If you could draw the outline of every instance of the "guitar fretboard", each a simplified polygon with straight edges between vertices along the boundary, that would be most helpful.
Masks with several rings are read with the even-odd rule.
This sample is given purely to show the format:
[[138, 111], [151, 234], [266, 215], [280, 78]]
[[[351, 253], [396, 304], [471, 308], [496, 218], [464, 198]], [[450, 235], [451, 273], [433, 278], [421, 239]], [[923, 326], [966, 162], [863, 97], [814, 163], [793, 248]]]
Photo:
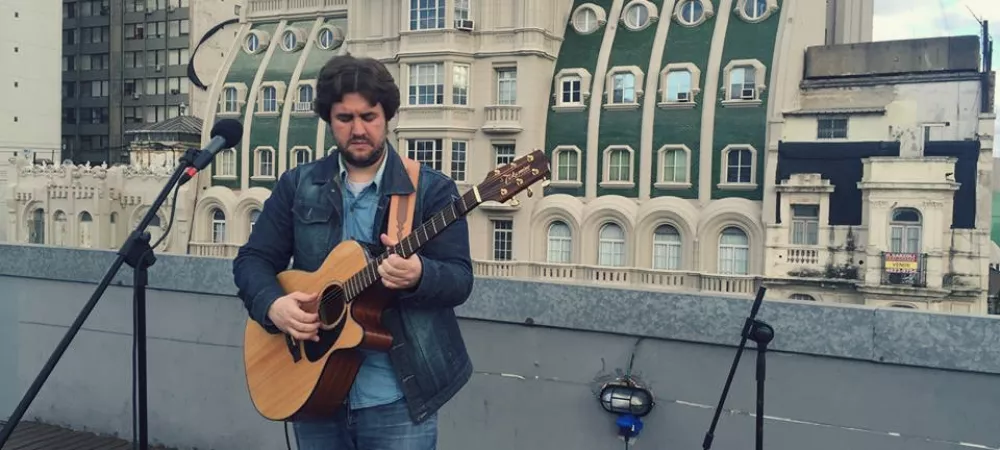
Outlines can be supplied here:
[[461, 217], [465, 215], [478, 205], [474, 191], [470, 191], [441, 210], [430, 219], [412, 230], [410, 234], [381, 254], [372, 259], [363, 269], [347, 280], [345, 284], [345, 293], [348, 299], [354, 298], [381, 278], [378, 272], [378, 266], [392, 254], [396, 254], [403, 258], [407, 258], [414, 254], [428, 242]]

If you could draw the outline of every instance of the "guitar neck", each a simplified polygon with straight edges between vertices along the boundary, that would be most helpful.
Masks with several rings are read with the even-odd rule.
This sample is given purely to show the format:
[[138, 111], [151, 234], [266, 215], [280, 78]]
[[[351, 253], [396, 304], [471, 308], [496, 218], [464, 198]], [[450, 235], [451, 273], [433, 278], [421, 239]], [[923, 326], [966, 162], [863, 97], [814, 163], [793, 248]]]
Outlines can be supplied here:
[[347, 280], [345, 286], [347, 297], [354, 297], [381, 279], [377, 269], [379, 265], [391, 255], [395, 254], [403, 258], [407, 258], [414, 254], [436, 236], [457, 220], [470, 212], [481, 203], [475, 190], [471, 190], [441, 210], [430, 219], [411, 231], [412, 232], [395, 245], [388, 248], [369, 262], [366, 267]]

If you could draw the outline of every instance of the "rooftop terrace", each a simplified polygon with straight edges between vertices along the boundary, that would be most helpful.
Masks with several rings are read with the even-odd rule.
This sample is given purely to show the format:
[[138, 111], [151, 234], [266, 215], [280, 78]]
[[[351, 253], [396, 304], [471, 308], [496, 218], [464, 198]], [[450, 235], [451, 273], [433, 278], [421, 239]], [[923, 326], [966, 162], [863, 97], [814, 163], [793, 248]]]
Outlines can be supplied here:
[[[441, 412], [439, 449], [610, 449], [624, 446], [615, 430], [615, 417], [602, 409], [596, 395], [603, 383], [622, 374], [633, 360], [633, 375], [654, 393], [657, 403], [632, 449], [700, 448], [724, 383], [752, 299], [478, 278], [472, 298], [457, 311], [476, 371], [470, 383]], [[767, 450], [1000, 449], [1000, 318], [935, 314], [922, 311], [844, 306], [766, 299], [759, 315], [777, 330], [768, 359], [764, 440]], [[283, 425], [263, 420], [251, 406], [244, 384], [241, 347], [245, 310], [234, 294], [229, 260], [163, 254], [152, 268], [148, 297], [149, 421], [152, 442], [182, 449], [285, 449]], [[0, 420], [11, 412], [114, 258], [114, 252], [0, 244], [0, 380], [18, 380], [0, 384]], [[131, 271], [125, 267], [100, 302], [24, 418], [119, 436], [131, 436]], [[713, 449], [752, 449], [754, 424], [754, 351], [745, 352], [719, 425]]]

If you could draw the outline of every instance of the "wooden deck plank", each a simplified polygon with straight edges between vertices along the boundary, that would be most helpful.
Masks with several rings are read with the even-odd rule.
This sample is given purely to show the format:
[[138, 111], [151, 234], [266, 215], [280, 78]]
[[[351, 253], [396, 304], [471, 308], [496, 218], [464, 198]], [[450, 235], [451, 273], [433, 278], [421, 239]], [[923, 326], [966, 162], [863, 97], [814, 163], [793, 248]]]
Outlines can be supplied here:
[[[7, 443], [0, 450], [114, 450], [118, 449], [127, 450], [132, 447], [130, 440], [98, 435], [90, 432], [72, 430], [58, 426], [30, 421], [23, 421], [18, 424]], [[172, 450], [162, 446], [150, 445], [150, 450]], [[1, 428], [6, 422], [0, 421]]]

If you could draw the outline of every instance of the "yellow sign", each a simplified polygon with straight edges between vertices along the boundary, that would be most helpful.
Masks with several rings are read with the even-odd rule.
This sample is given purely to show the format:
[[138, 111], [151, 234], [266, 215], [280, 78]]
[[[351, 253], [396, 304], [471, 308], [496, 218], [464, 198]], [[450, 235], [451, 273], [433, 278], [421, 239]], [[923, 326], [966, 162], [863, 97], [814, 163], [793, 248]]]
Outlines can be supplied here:
[[913, 253], [886, 253], [885, 255], [884, 268], [886, 272], [893, 273], [914, 273], [919, 270], [918, 255]]

